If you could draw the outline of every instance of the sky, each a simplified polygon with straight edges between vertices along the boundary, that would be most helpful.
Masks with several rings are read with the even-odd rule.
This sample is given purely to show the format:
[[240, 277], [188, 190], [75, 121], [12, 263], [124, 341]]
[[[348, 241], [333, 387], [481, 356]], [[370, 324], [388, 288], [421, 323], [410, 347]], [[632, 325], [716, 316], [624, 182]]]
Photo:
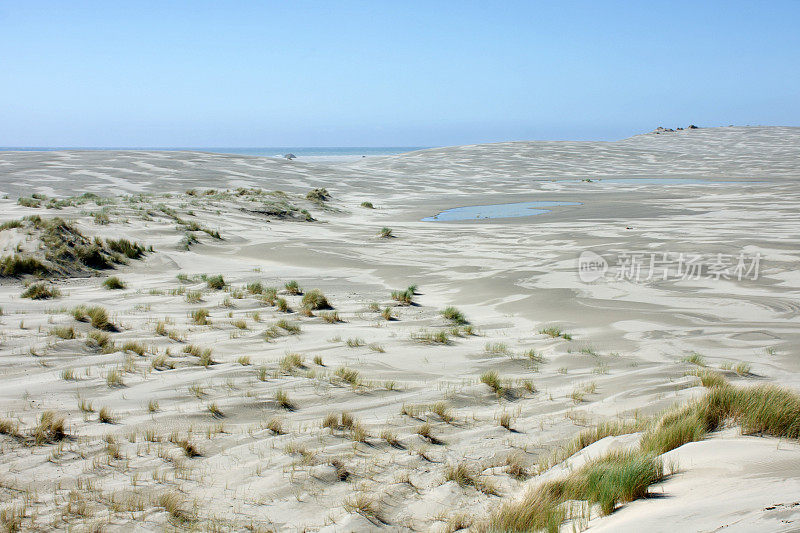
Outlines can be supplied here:
[[559, 1], [296, 1], [72, 1], [0, 0], [0, 146], [133, 147], [387, 146], [437, 146], [532, 139], [615, 140], [663, 126], [800, 125], [800, 1], [671, 1], [667, 2]]

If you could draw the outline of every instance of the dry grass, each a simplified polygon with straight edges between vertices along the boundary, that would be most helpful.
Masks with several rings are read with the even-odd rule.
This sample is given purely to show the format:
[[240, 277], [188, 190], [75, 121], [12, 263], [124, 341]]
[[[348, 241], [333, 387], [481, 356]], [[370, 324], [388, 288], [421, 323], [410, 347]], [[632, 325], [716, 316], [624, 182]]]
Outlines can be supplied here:
[[190, 315], [192, 319], [192, 322], [196, 325], [207, 325], [211, 322], [208, 320], [210, 313], [206, 308], [202, 308], [191, 311]]
[[275, 395], [275, 400], [278, 405], [283, 408], [289, 410], [293, 410], [296, 408], [294, 403], [290, 399], [285, 391], [281, 390], [278, 390]]

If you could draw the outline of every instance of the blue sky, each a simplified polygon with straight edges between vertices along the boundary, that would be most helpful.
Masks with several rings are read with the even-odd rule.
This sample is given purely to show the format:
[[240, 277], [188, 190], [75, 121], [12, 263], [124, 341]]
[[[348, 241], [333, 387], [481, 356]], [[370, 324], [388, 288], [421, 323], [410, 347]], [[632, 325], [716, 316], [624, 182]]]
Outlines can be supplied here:
[[755, 124], [800, 126], [800, 1], [741, 2], [609, 2], [337, 1], [216, 2], [144, 1], [50, 2], [1, 0], [0, 9], [0, 146], [431, 146], [528, 139], [619, 139], [660, 126]]

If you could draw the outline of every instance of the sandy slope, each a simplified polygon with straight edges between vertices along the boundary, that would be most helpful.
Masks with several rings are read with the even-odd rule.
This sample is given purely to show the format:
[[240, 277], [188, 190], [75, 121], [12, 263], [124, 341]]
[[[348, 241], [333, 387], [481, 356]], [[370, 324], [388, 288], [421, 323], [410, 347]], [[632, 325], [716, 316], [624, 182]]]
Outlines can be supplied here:
[[[436, 149], [342, 165], [317, 165], [264, 158], [191, 153], [123, 152], [0, 153], [1, 222], [32, 214], [71, 218], [87, 236], [128, 237], [153, 246], [157, 251], [114, 272], [129, 285], [124, 291], [105, 291], [98, 275], [59, 281], [63, 297], [48, 301], [20, 299], [21, 281], [0, 282], [1, 416], [28, 428], [47, 409], [66, 415], [71, 441], [35, 447], [1, 435], [0, 481], [6, 506], [25, 507], [27, 526], [68, 528], [105, 524], [110, 530], [161, 529], [182, 514], [164, 512], [163, 493], [175, 496], [194, 526], [294, 530], [443, 530], [449, 517], [460, 512], [481, 516], [528, 483], [505, 474], [505, 457], [521, 453], [529, 466], [584, 426], [608, 418], [652, 413], [701, 392], [683, 357], [697, 350], [712, 367], [749, 363], [750, 375], [724, 371], [731, 381], [746, 383], [772, 381], [800, 389], [799, 340], [800, 128], [723, 128], [638, 136], [615, 143], [513, 143]], [[587, 525], [614, 530], [646, 524], [645, 530], [711, 530], [724, 526], [787, 531], [800, 515], [796, 473], [784, 465], [797, 457], [796, 445], [730, 435], [671, 451], [683, 473], [663, 484], [664, 499], [639, 501]], [[583, 283], [576, 274], [576, 257], [587, 248], [612, 259], [622, 252], [762, 254], [759, 279]], [[345, 322], [336, 324], [279, 310], [240, 289], [255, 280], [278, 288], [293, 278], [304, 288], [322, 288]], [[541, 216], [487, 221], [421, 222], [422, 218], [454, 206], [537, 200], [581, 201]], [[93, 329], [67, 313], [77, 304], [102, 304], [122, 330], [112, 335], [118, 347], [133, 339], [148, 347], [144, 357], [120, 350], [105, 355], [87, 346], [85, 336]], [[317, 222], [278, 220], [251, 211], [275, 196], [187, 196], [184, 190], [209, 188], [284, 190], [290, 203], [309, 210]], [[92, 202], [58, 210], [17, 206], [15, 196], [36, 192], [64, 197], [88, 192], [147, 196], [106, 206], [111, 225], [96, 225], [91, 215], [104, 209]], [[437, 312], [449, 304], [460, 308], [479, 334], [454, 338], [446, 347], [413, 341], [412, 334], [450, 328]], [[197, 231], [200, 242], [187, 251], [179, 244], [186, 232], [159, 205], [221, 233], [223, 241]], [[351, 412], [367, 430], [366, 442], [354, 442], [351, 430], [320, 427], [327, 412]], [[703, 177], [720, 183], [672, 185], [578, 180], [617, 177]], [[444, 481], [447, 466], [464, 461], [479, 475], [479, 489]], [[515, 394], [500, 399], [478, 379], [486, 370], [496, 370]], [[175, 275], [223, 274], [230, 287], [223, 291], [208, 290], [200, 279], [179, 283]], [[265, 341], [263, 332], [282, 319], [301, 325], [302, 332]], [[189, 344], [212, 348], [215, 364], [206, 368], [181, 350]], [[399, 306], [388, 293], [417, 283], [417, 306]], [[303, 199], [312, 187], [326, 187], [334, 197], [322, 207]], [[4, 256], [25, 238], [16, 229], [0, 232]], [[335, 375], [340, 366], [358, 370], [363, 383], [354, 387]], [[287, 370], [278, 363], [289, 352], [305, 356], [305, 367]], [[211, 325], [194, 325], [187, 313], [200, 307], [211, 310]], [[553, 324], [571, 333], [574, 340], [552, 339], [537, 332]], [[372, 301], [391, 308], [400, 320], [386, 321], [368, 307]], [[454, 419], [447, 421], [424, 407], [445, 400]], [[50, 334], [59, 325], [74, 327], [79, 338], [65, 341]], [[173, 441], [192, 440], [202, 455], [188, 458]], [[353, 512], [354, 502], [375, 505], [380, 520]], [[277, 390], [287, 392], [297, 408], [288, 412], [274, 401]], [[422, 439], [415, 431], [427, 421], [441, 444]], [[105, 405], [115, 413], [116, 424], [100, 424], [97, 411]], [[168, 354], [176, 369], [154, 370], [153, 361]], [[126, 386], [109, 387], [105, 378], [118, 369]], [[284, 434], [276, 435], [265, 427], [272, 418], [283, 421]], [[204, 290], [202, 303], [188, 303], [186, 290]], [[498, 426], [502, 413], [512, 414], [514, 432]], [[159, 320], [181, 341], [155, 334]], [[382, 226], [391, 226], [397, 239], [377, 238]], [[523, 354], [532, 348], [545, 359], [535, 364]], [[79, 398], [92, 402], [93, 414], [78, 410]], [[393, 432], [400, 441], [394, 448], [380, 435]], [[710, 512], [682, 512], [701, 501]], [[334, 460], [351, 474], [339, 482]], [[417, 407], [415, 417], [401, 414], [402, 405]], [[225, 416], [215, 419], [207, 408], [214, 403]], [[284, 295], [296, 312], [301, 297]], [[702, 468], [711, 458], [718, 458], [718, 470]], [[770, 496], [748, 498], [740, 487]], [[345, 341], [358, 338], [366, 345], [350, 348]], [[366, 199], [379, 209], [358, 207]], [[160, 409], [148, 413], [151, 399]]]

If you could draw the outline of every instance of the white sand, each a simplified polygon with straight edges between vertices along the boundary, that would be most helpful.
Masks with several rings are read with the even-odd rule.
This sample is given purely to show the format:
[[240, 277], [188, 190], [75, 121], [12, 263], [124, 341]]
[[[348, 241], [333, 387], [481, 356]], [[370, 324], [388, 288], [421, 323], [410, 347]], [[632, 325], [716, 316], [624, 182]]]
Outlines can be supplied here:
[[[339, 165], [187, 152], [0, 152], [1, 222], [32, 214], [74, 220], [86, 236], [126, 237], [153, 246], [157, 252], [112, 272], [129, 284], [122, 292], [103, 289], [104, 275], [60, 280], [61, 299], [42, 301], [21, 300], [22, 282], [8, 278], [0, 283], [1, 416], [29, 429], [43, 410], [65, 415], [71, 441], [33, 447], [0, 434], [0, 507], [25, 509], [24, 526], [63, 529], [105, 524], [108, 530], [160, 530], [177, 520], [164, 511], [161, 494], [177, 494], [197, 529], [259, 527], [265, 530], [443, 530], [448, 516], [465, 512], [479, 518], [526, 486], [503, 471], [506, 456], [521, 452], [531, 466], [585, 426], [616, 417], [649, 414], [703, 393], [683, 357], [697, 350], [711, 367], [748, 362], [751, 375], [722, 371], [735, 384], [774, 382], [800, 390], [800, 238], [800, 128], [719, 128], [640, 136], [615, 143], [533, 142], [442, 148]], [[796, 444], [729, 433], [670, 452], [682, 472], [656, 488], [666, 497], [638, 501], [588, 525], [599, 530], [792, 530], [800, 519]], [[625, 251], [762, 254], [759, 280], [582, 283], [576, 274], [576, 258], [585, 249], [612, 256]], [[278, 287], [295, 278], [304, 289], [321, 288], [346, 322], [335, 324], [280, 311], [254, 298], [206, 288], [201, 280], [180, 284], [175, 275], [222, 274], [234, 290], [254, 281]], [[534, 217], [460, 222], [423, 222], [419, 219], [456, 206], [535, 200], [577, 201], [583, 204]], [[246, 211], [257, 205], [242, 198], [191, 197], [184, 190], [248, 187], [287, 191], [291, 202], [310, 211], [319, 222], [276, 220]], [[78, 304], [105, 305], [122, 331], [111, 334], [119, 347], [133, 339], [149, 347], [144, 357], [118, 351], [105, 355], [86, 347], [85, 335], [93, 329], [66, 313]], [[102, 209], [92, 202], [58, 210], [17, 206], [16, 197], [34, 192], [62, 196], [93, 192], [100, 195], [147, 194], [143, 202], [118, 201], [108, 207], [109, 226], [95, 225], [90, 215]], [[480, 335], [454, 338], [450, 346], [429, 346], [411, 340], [412, 332], [441, 330], [447, 323], [437, 312], [451, 304], [463, 311]], [[222, 242], [198, 232], [200, 242], [186, 252], [178, 245], [185, 232], [156, 209], [160, 203], [222, 234]], [[444, 481], [446, 466], [466, 460], [500, 496]], [[367, 443], [354, 443], [348, 431], [320, 427], [327, 412], [351, 412], [366, 428]], [[726, 183], [669, 185], [577, 181], [584, 178], [703, 178]], [[517, 399], [499, 399], [478, 378], [486, 370], [495, 370], [519, 391]], [[450, 423], [423, 409], [416, 419], [400, 413], [402, 405], [427, 405], [446, 400], [455, 419]], [[282, 318], [301, 325], [302, 333], [265, 341], [262, 332]], [[187, 343], [212, 348], [215, 365], [205, 368], [180, 351]], [[384, 523], [371, 522], [344, 504], [360, 497], [375, 504]], [[388, 295], [413, 283], [419, 285], [418, 306], [398, 306]], [[326, 187], [333, 197], [324, 210], [302, 198], [313, 187]], [[304, 354], [306, 367], [285, 373], [277, 364], [288, 353]], [[355, 389], [333, 374], [341, 366], [358, 370], [364, 383]], [[0, 232], [3, 256], [25, 239], [16, 229]], [[189, 436], [202, 455], [189, 459], [169, 438], [174, 431], [178, 441]], [[550, 339], [537, 331], [553, 324], [573, 334], [572, 342]], [[172, 370], [152, 371], [151, 361], [169, 350], [178, 366]], [[48, 333], [58, 325], [73, 326], [80, 338], [65, 341]], [[209, 308], [211, 326], [192, 325], [189, 310]], [[443, 444], [428, 443], [414, 432], [426, 420]], [[204, 290], [203, 303], [191, 304], [171, 289]], [[182, 344], [153, 332], [158, 320], [186, 340]], [[391, 306], [399, 320], [386, 322], [367, 305]], [[297, 408], [288, 412], [274, 401], [277, 390], [286, 391]], [[115, 424], [100, 424], [97, 411], [106, 405], [118, 418]], [[125, 387], [108, 387], [106, 375], [121, 370]], [[273, 417], [282, 420], [285, 434], [273, 435], [265, 426]], [[533, 348], [547, 360], [534, 366], [521, 354]], [[401, 447], [391, 447], [380, 436], [387, 429], [397, 434]], [[346, 482], [337, 480], [334, 459], [352, 473]], [[514, 433], [499, 426], [497, 418], [512, 413]], [[508, 353], [487, 354], [486, 344], [504, 344]], [[577, 404], [571, 396], [591, 384], [595, 388]], [[382, 226], [392, 227], [397, 239], [377, 238]], [[95, 413], [80, 413], [79, 397], [91, 402]], [[348, 347], [345, 342], [356, 337], [376, 346]], [[300, 309], [300, 296], [285, 296], [293, 310]], [[225, 414], [216, 420], [207, 409], [213, 403]], [[536, 385], [536, 393], [524, 391], [525, 379]], [[147, 412], [151, 399], [160, 404], [157, 413]], [[265, 382], [258, 379], [257, 368], [266, 367]], [[379, 209], [358, 207], [367, 199]], [[78, 379], [62, 379], [69, 368]], [[247, 330], [232, 325], [243, 318]]]

